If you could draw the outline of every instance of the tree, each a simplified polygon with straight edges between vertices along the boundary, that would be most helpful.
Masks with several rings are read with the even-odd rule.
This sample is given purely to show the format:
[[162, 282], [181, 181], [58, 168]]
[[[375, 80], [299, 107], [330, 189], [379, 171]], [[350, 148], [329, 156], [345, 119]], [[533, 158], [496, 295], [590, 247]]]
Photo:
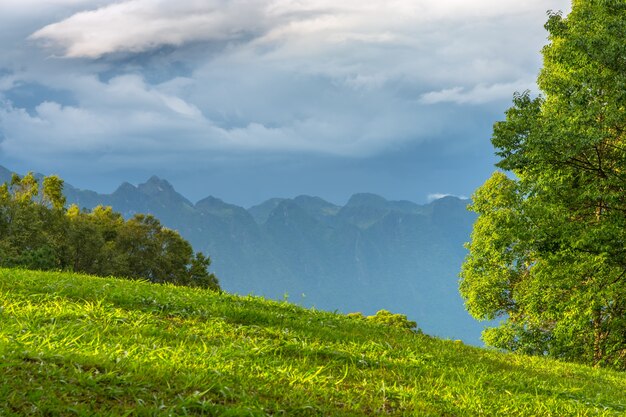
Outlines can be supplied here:
[[200, 252], [197, 252], [194, 256], [189, 265], [186, 277], [185, 285], [195, 287], [208, 288], [214, 290], [220, 290], [219, 282], [215, 274], [208, 272], [208, 269], [211, 264], [211, 259]]
[[[62, 182], [55, 176], [47, 183], [46, 189], [40, 192], [39, 182], [31, 172], [23, 177], [14, 174], [9, 184], [5, 184], [0, 187], [0, 240], [0, 266], [19, 266], [34, 269], [56, 269], [61, 268], [60, 255], [65, 228], [64, 218], [62, 208], [54, 208], [59, 206], [58, 187], [62, 187]], [[50, 204], [50, 208], [45, 206], [44, 201]]]
[[488, 344], [505, 349], [552, 356], [580, 362], [626, 369], [626, 3], [614, 0], [574, 0], [571, 13], [565, 18], [559, 13], [549, 12], [547, 27], [550, 43], [543, 49], [544, 65], [537, 82], [543, 94], [533, 99], [528, 92], [515, 94], [513, 106], [506, 112], [506, 120], [495, 124], [492, 141], [500, 160], [498, 167], [513, 174], [510, 178], [498, 171], [474, 194], [471, 209], [479, 214], [468, 248], [469, 253], [462, 268], [460, 289], [470, 313], [478, 319], [504, 318], [500, 326], [487, 330], [482, 336]]
[[[99, 206], [90, 213], [79, 209], [77, 205], [71, 205], [66, 212], [68, 223], [66, 242], [66, 247], [64, 264], [66, 269], [83, 272], [88, 274], [104, 276], [111, 275], [115, 269], [112, 263], [112, 245], [111, 241], [115, 234], [111, 235], [110, 230], [123, 223], [121, 217], [107, 217], [97, 216], [106, 210]], [[112, 209], [107, 212], [112, 213]]]
[[200, 252], [194, 254], [192, 246], [175, 231], [162, 226], [158, 219], [150, 215], [137, 214], [120, 228], [115, 242], [118, 259], [117, 265], [119, 269], [116, 274], [132, 278], [144, 278], [156, 283], [168, 283], [219, 290], [219, 283], [214, 274], [208, 272], [211, 261]]
[[66, 199], [63, 193], [63, 180], [55, 175], [43, 177], [42, 186], [42, 192], [41, 203], [46, 206], [56, 210], [63, 211], [66, 203]]
[[48, 270], [69, 270], [103, 276], [113, 275], [135, 279], [146, 279], [152, 282], [192, 286], [219, 290], [219, 283], [214, 274], [207, 272], [211, 261], [201, 253], [194, 253], [190, 244], [175, 231], [164, 227], [154, 216], [138, 214], [127, 221], [110, 207], [98, 206], [91, 211], [81, 210], [74, 204], [65, 210], [65, 198], [63, 194], [63, 181], [56, 176], [44, 177], [41, 183], [31, 172], [22, 178], [14, 174], [9, 184], [0, 185], [0, 266]]

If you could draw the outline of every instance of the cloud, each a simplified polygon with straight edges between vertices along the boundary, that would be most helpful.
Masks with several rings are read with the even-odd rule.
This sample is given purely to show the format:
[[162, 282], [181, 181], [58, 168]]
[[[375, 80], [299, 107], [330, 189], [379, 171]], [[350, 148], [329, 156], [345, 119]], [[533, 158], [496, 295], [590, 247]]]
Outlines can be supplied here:
[[49, 25], [32, 34], [31, 38], [35, 40], [46, 40], [50, 46], [57, 45], [64, 49], [64, 57], [78, 57], [97, 58], [103, 55], [118, 52], [138, 53], [164, 46], [179, 46], [189, 42], [234, 40], [261, 29], [265, 22], [260, 14], [262, 2], [246, 0], [180, 1], [174, 2], [163, 0], [133, 0], [111, 4], [94, 10], [79, 12], [60, 22]]
[[429, 203], [433, 201], [441, 199], [447, 197], [453, 197], [458, 198], [463, 200], [467, 200], [468, 198], [466, 196], [442, 193], [432, 193], [427, 196], [427, 200]]
[[462, 87], [456, 87], [448, 88], [438, 91], [434, 91], [425, 93], [420, 97], [420, 101], [425, 104], [449, 103], [464, 104], [481, 104], [510, 98], [513, 92], [520, 92], [528, 90], [537, 90], [536, 85], [534, 81], [519, 81], [508, 83], [500, 83], [489, 85], [479, 84], [469, 89]]
[[[472, 113], [467, 108], [503, 108], [516, 90], [531, 88], [541, 59], [537, 52], [546, 39], [542, 27], [546, 8], [566, 8], [566, 0], [532, 0], [521, 2], [496, 0], [460, 1], [394, 0], [390, 1], [272, 0], [99, 0], [48, 0], [38, 9], [28, 0], [29, 7], [0, 2], [0, 35], [6, 35], [0, 48], [0, 75], [0, 128], [6, 138], [0, 146], [2, 155], [23, 159], [71, 156], [115, 155], [117, 160], [132, 161], [133, 155], [190, 158], [229, 153], [304, 153], [365, 157], [400, 149], [407, 144], [436, 140], [449, 141], [451, 131], [468, 131], [466, 141], [477, 140], [465, 126], [459, 125], [460, 115]], [[38, 92], [34, 97], [20, 102], [15, 98], [25, 90]], [[466, 108], [439, 111], [445, 103], [455, 103]], [[22, 87], [36, 84], [42, 87], [28, 90]]]
[[0, 9], [3, 13], [16, 15], [21, 14], [38, 14], [45, 10], [73, 7], [79, 6], [83, 7], [99, 5], [110, 3], [115, 0], [104, 1], [106, 0], [31, 0], [9, 1], [5, 0], [5, 1], [0, 2]]
[[[181, 0], [174, 2], [163, 0], [126, 0], [79, 12], [63, 20], [46, 26], [32, 34], [32, 38], [61, 48], [65, 56], [97, 58], [107, 54], [121, 52], [138, 53], [164, 46], [179, 46], [186, 43], [206, 41], [227, 41], [250, 37], [261, 43], [287, 42], [296, 45], [304, 41], [315, 50], [299, 51], [306, 54], [334, 45], [359, 43], [415, 47], [425, 40], [413, 36], [420, 33], [433, 32], [442, 25], [444, 30], [452, 26], [470, 26], [480, 32], [479, 24], [512, 16], [518, 17], [539, 11], [543, 14], [548, 4], [542, 0], [533, 0], [522, 2], [494, 0], [478, 0], [471, 2], [460, 0], [439, 1], [417, 0], [371, 1], [366, 4], [359, 0], [345, 0], [340, 3], [328, 0], [312, 0], [305, 3], [298, 0]], [[568, 6], [566, 1], [551, 1], [553, 5]], [[85, 0], [65, 3], [90, 3]]]
[[91, 76], [78, 77], [67, 81], [72, 83], [79, 105], [62, 105], [56, 102], [44, 101], [35, 107], [32, 114], [20, 108], [14, 108], [10, 102], [0, 107], [0, 122], [7, 138], [0, 146], [4, 153], [25, 158], [29, 155], [80, 155], [85, 153], [143, 151], [144, 147], [162, 149], [164, 145], [159, 145], [163, 135], [184, 131], [186, 126], [201, 123], [203, 119], [199, 110], [175, 96], [167, 94], [145, 84], [140, 76], [117, 76], [106, 84]]
[[[67, 105], [53, 101], [43, 101], [30, 111], [15, 106], [9, 101], [0, 106], [0, 123], [7, 139], [0, 145], [0, 152], [18, 159], [61, 157], [75, 159], [110, 154], [128, 159], [140, 154], [145, 161], [152, 155], [180, 155], [184, 158], [202, 159], [217, 152], [303, 152], [348, 156], [370, 155], [395, 142], [406, 141], [411, 135], [427, 135], [421, 129], [425, 124], [412, 124], [416, 119], [415, 109], [394, 107], [384, 110], [361, 103], [363, 96], [360, 91], [349, 94], [335, 86], [331, 80], [303, 81], [267, 74], [267, 83], [261, 83], [245, 103], [240, 97], [251, 91], [247, 85], [237, 92], [236, 86], [215, 84], [219, 88], [209, 89], [201, 80], [180, 77], [159, 85], [149, 85], [140, 75], [121, 75], [104, 82], [92, 75], [78, 76], [55, 84], [59, 88], [72, 88], [74, 103]], [[290, 91], [308, 94], [306, 89], [327, 91], [322, 96], [308, 100], [294, 101]], [[267, 102], [280, 78], [286, 86], [284, 96], [277, 94], [272, 101]], [[212, 109], [221, 108], [222, 113], [203, 112], [201, 108]], [[285, 106], [280, 117], [276, 116], [274, 108]], [[360, 118], [363, 112], [371, 113], [367, 121]], [[263, 105], [269, 107], [265, 114], [258, 112]], [[341, 115], [340, 110], [344, 106], [352, 110]], [[387, 99], [370, 95], [373, 102]], [[430, 115], [430, 124], [436, 115]]]

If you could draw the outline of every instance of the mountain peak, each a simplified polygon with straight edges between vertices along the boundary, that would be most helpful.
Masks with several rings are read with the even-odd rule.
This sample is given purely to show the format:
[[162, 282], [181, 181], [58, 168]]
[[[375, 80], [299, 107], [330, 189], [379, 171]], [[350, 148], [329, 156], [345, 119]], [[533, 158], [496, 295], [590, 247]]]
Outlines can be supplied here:
[[346, 207], [364, 206], [368, 206], [380, 208], [383, 208], [387, 206], [388, 202], [386, 199], [378, 195], [370, 193], [357, 193], [352, 196], [347, 203]]
[[262, 224], [267, 221], [271, 213], [281, 202], [285, 200], [284, 198], [272, 198], [260, 204], [251, 207], [247, 210], [253, 217], [258, 224]]
[[131, 199], [142, 206], [142, 210], [150, 212], [149, 205], [147, 205], [145, 198], [146, 197], [153, 201], [158, 201], [159, 207], [164, 207], [170, 204], [181, 204], [193, 206], [190, 202], [177, 192], [169, 182], [156, 176], [152, 176], [144, 183], [135, 186], [127, 182], [122, 183], [118, 188], [111, 196], [113, 198], [121, 197], [126, 200]]
[[228, 204], [222, 200], [216, 197], [213, 196], [209, 196], [197, 202], [196, 205], [216, 205], [220, 206]]
[[175, 191], [173, 187], [167, 180], [161, 179], [155, 175], [152, 175], [145, 183], [141, 184], [137, 187], [143, 194], [152, 195], [164, 192], [175, 193]]
[[293, 200], [289, 199], [285, 199], [280, 202], [271, 212], [268, 217], [266, 224], [272, 227], [293, 227], [304, 230], [315, 230], [318, 226], [317, 221], [304, 209]]
[[319, 197], [315, 196], [303, 195], [299, 195], [293, 199], [296, 203], [301, 204], [305, 204], [319, 206], [333, 206], [337, 207], [335, 205]]
[[167, 181], [165, 180], [163, 180], [159, 177], [155, 175], [152, 175], [147, 181], [146, 183], [159, 183], [163, 182], [167, 183]]
[[455, 196], [444, 196], [431, 202], [430, 205], [437, 207], [465, 207], [469, 203], [469, 199], [465, 199]]
[[117, 189], [114, 193], [115, 194], [120, 194], [137, 191], [137, 188], [135, 186], [127, 182], [123, 182]]
[[213, 212], [217, 212], [227, 210], [231, 210], [235, 208], [239, 208], [238, 206], [232, 205], [227, 203], [220, 199], [213, 196], [209, 196], [199, 201], [195, 204], [195, 208], [202, 211]]

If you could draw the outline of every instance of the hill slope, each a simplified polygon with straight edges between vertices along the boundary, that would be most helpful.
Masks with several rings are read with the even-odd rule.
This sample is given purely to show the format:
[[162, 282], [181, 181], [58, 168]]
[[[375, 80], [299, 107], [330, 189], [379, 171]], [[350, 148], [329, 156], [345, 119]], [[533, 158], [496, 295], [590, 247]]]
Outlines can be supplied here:
[[[164, 225], [176, 230], [193, 245], [195, 250], [210, 255], [213, 261], [212, 269], [217, 275], [223, 288], [232, 293], [260, 295], [279, 300], [287, 293], [293, 302], [331, 311], [374, 313], [381, 308], [405, 313], [430, 333], [479, 345], [482, 325], [468, 315], [458, 291], [458, 273], [465, 254], [463, 243], [468, 241], [475, 215], [466, 210], [467, 201], [448, 196], [423, 206], [409, 201], [389, 201], [378, 195], [364, 193], [355, 195], [342, 207], [317, 197], [301, 196], [291, 199], [275, 198], [248, 209], [231, 204], [214, 197], [207, 197], [194, 204], [178, 193], [168, 181], [153, 176], [144, 183], [135, 186], [125, 182], [112, 194], [103, 194], [77, 189], [66, 183], [65, 192], [69, 203], [76, 203], [81, 207], [92, 208], [99, 204], [111, 206], [128, 218], [136, 213], [150, 213], [160, 219]], [[10, 171], [0, 167], [0, 182], [10, 178]]]
[[623, 415], [626, 411], [626, 375], [535, 358], [497, 353], [332, 314], [252, 297], [240, 297], [193, 289], [58, 273], [45, 273], [0, 269], [0, 415], [234, 415], [356, 416], [363, 415], [474, 416], [516, 416]]
[[217, 275], [223, 288], [232, 293], [260, 295], [280, 300], [286, 292], [295, 303], [327, 310], [347, 312], [356, 311], [372, 314], [382, 308], [403, 312], [433, 334], [478, 344], [482, 325], [469, 316], [458, 293], [458, 273], [465, 254], [463, 243], [468, 241], [474, 216], [466, 210], [467, 201], [449, 196], [423, 206], [406, 201], [389, 201], [374, 194], [356, 194], [343, 206], [337, 206], [318, 197], [300, 196], [293, 199], [273, 199], [248, 209], [227, 203], [214, 197], [208, 197], [194, 204], [183, 197], [166, 181], [153, 176], [145, 183], [137, 185], [123, 184], [113, 194], [103, 195], [67, 187], [67, 199], [89, 209], [99, 204], [110, 205], [128, 217], [138, 212], [155, 214], [166, 226], [177, 230], [198, 250], [210, 255], [213, 261], [212, 269]]

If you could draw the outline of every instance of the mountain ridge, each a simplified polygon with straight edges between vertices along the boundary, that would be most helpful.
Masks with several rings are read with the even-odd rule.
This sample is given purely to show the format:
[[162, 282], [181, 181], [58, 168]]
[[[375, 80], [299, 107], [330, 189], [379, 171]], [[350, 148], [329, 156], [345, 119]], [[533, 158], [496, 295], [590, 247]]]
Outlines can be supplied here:
[[66, 185], [65, 192], [68, 202], [90, 209], [100, 204], [109, 205], [128, 218], [137, 213], [154, 214], [165, 226], [175, 229], [198, 250], [212, 257], [212, 270], [217, 274], [224, 289], [234, 293], [259, 295], [277, 299], [287, 296], [294, 302], [310, 307], [347, 312], [358, 311], [371, 315], [380, 308], [406, 314], [428, 333], [478, 344], [482, 325], [469, 316], [458, 293], [458, 272], [465, 253], [463, 243], [468, 240], [474, 216], [465, 209], [468, 202], [454, 197], [447, 197], [422, 205], [407, 201], [390, 201], [378, 195], [367, 193], [355, 193], [343, 207], [318, 197], [302, 195], [292, 198], [273, 198], [247, 209], [210, 196], [193, 203], [177, 192], [169, 182], [154, 176], [136, 186], [124, 182], [112, 194], [102, 194]]

